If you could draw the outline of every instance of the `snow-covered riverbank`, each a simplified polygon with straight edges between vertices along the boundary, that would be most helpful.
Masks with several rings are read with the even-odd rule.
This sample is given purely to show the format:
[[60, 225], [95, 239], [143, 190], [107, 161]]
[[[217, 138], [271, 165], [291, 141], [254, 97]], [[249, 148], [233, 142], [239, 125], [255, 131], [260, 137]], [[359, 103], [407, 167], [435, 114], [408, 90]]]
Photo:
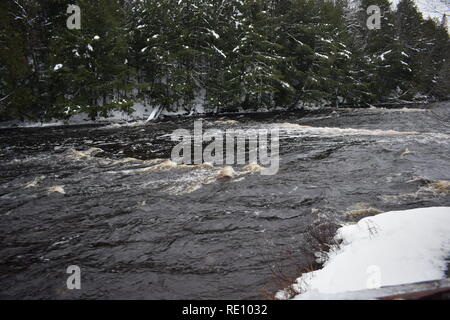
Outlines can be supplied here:
[[[121, 125], [128, 126], [136, 126], [143, 125], [148, 122], [156, 121], [164, 117], [182, 117], [186, 118], [198, 116], [214, 115], [220, 117], [220, 116], [259, 114], [264, 114], [276, 112], [281, 113], [290, 112], [281, 107], [275, 107], [269, 110], [266, 108], [261, 108], [257, 110], [246, 110], [241, 108], [234, 112], [217, 113], [216, 114], [206, 111], [203, 105], [199, 103], [191, 112], [181, 109], [174, 111], [161, 110], [160, 108], [147, 105], [139, 102], [133, 105], [133, 112], [127, 113], [120, 111], [111, 111], [107, 117], [102, 117], [92, 120], [87, 113], [81, 113], [73, 115], [67, 119], [63, 120], [59, 119], [53, 119], [48, 121], [28, 120], [21, 121], [17, 120], [6, 121], [0, 122], [0, 129], [11, 128], [29, 128], [69, 126], [88, 125], [111, 125], [116, 128]], [[419, 101], [415, 102], [410, 102], [404, 101], [404, 103], [387, 107], [383, 104], [372, 106], [370, 108], [351, 107], [341, 108], [338, 110], [346, 110], [350, 111], [367, 110], [385, 112], [423, 112], [431, 109], [436, 106], [444, 105], [448, 105], [448, 101], [434, 102], [427, 104]], [[330, 113], [338, 109], [327, 105], [309, 103], [311, 104], [304, 104], [301, 109], [297, 109], [298, 112], [326, 113]]]
[[[326, 255], [327, 260], [322, 269], [302, 275], [293, 286], [294, 290], [299, 293], [294, 299], [313, 299], [318, 298], [322, 295], [377, 288], [387, 286], [441, 279], [445, 277], [450, 253], [450, 207], [435, 207], [400, 211], [388, 212], [363, 219], [356, 224], [342, 227], [337, 232], [335, 239], [340, 244], [333, 247]], [[279, 292], [277, 298], [285, 298], [283, 292]]]
[[[155, 120], [159, 115], [168, 116], [174, 116], [189, 115], [187, 112], [182, 110], [174, 112], [159, 109], [151, 106], [147, 106], [141, 103], [136, 103], [133, 107], [133, 112], [128, 114], [120, 111], [111, 111], [108, 117], [104, 118], [99, 118], [95, 120], [90, 119], [88, 113], [80, 113], [72, 116], [68, 119], [62, 120], [55, 119], [50, 121], [45, 122], [32, 120], [18, 121], [9, 121], [0, 123], [0, 128], [12, 128], [16, 127], [25, 128], [62, 126], [65, 125], [78, 125], [101, 124], [135, 123]], [[199, 105], [194, 111], [199, 114], [203, 113], [205, 111]]]

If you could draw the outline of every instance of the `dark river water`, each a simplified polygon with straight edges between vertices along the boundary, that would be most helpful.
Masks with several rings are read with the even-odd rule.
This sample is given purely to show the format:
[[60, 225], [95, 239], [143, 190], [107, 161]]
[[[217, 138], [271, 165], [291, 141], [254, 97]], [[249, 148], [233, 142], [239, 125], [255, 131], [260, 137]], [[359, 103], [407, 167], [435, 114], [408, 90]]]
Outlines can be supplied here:
[[[169, 136], [175, 129], [193, 130], [193, 119], [169, 119], [146, 125], [74, 126], [39, 128], [0, 129], [0, 298], [43, 299], [255, 299], [266, 297], [280, 288], [280, 278], [295, 279], [299, 269], [314, 265], [314, 254], [339, 223], [356, 221], [365, 216], [391, 210], [450, 205], [450, 103], [420, 105], [415, 109], [346, 109], [305, 114], [287, 113], [283, 114], [237, 115], [229, 117], [204, 117], [204, 128], [241, 129], [280, 128], [280, 170], [276, 175], [244, 174], [232, 179], [216, 179], [221, 167], [166, 167], [157, 165], [168, 158], [174, 145]], [[74, 264], [81, 268], [81, 290], [68, 290], [66, 268]], [[236, 165], [233, 169], [242, 173], [242, 166]]]

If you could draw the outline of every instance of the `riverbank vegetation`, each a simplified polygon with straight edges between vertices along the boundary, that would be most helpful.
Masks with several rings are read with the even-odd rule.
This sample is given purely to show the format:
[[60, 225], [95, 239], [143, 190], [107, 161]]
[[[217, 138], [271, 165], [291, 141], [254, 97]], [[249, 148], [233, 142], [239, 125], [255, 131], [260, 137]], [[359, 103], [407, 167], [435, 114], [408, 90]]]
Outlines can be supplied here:
[[[346, 104], [365, 106], [370, 104], [430, 97], [442, 99], [450, 95], [450, 47], [449, 36], [443, 22], [424, 19], [411, 0], [402, 0], [394, 11], [387, 0], [356, 1], [344, 0], [223, 0], [219, 1], [201, 0], [180, 1], [176, 0], [76, 0], [81, 10], [81, 29], [68, 30], [66, 21], [72, 13], [67, 13], [68, 0], [12, 0], [0, 2], [0, 120], [68, 118], [77, 113], [86, 113], [93, 119], [107, 116], [112, 109], [131, 113], [136, 103], [171, 111], [195, 112], [199, 108], [212, 112], [281, 108], [290, 109], [308, 105], [335, 106]], [[366, 26], [368, 5], [377, 5], [382, 9], [381, 29], [371, 31]]]

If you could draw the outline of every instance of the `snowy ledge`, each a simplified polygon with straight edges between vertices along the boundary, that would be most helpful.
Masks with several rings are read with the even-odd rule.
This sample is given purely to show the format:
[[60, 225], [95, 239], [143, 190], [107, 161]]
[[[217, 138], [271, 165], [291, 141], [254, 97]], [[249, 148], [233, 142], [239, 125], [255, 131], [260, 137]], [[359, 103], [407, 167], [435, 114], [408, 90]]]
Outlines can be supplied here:
[[[332, 247], [327, 254], [327, 260], [322, 269], [308, 273], [302, 275], [293, 286], [294, 291], [301, 293], [293, 299], [320, 299], [330, 295], [397, 285], [422, 282], [441, 279], [445, 278], [450, 252], [450, 207], [435, 207], [400, 211], [388, 212], [363, 219], [356, 224], [342, 227], [337, 232], [335, 240], [341, 244]], [[280, 299], [289, 298], [284, 291], [279, 291], [276, 297]]]

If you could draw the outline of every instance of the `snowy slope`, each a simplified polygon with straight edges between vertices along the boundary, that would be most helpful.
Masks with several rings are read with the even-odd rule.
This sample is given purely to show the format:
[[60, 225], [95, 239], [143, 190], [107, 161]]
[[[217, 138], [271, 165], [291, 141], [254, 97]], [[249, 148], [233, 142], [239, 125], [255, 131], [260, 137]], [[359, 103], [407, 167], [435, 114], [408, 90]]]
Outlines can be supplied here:
[[[441, 21], [444, 14], [448, 16], [447, 22], [447, 26], [450, 31], [450, 28], [450, 13], [450, 0], [414, 0], [419, 10], [421, 11], [424, 18], [429, 18], [438, 19], [438, 21]], [[400, 0], [391, 0], [394, 10]]]
[[[293, 286], [296, 292], [301, 292], [295, 299], [309, 299], [320, 294], [331, 294], [369, 289], [402, 284], [433, 280], [445, 278], [445, 274], [450, 253], [450, 207], [436, 207], [401, 211], [389, 212], [363, 219], [355, 225], [344, 226], [337, 231], [336, 239], [343, 241], [340, 245], [327, 252], [327, 261], [322, 269], [308, 273], [302, 275]], [[284, 298], [283, 292], [279, 292], [277, 297]]]
[[[422, 14], [425, 19], [427, 18], [438, 19], [438, 22], [442, 20], [444, 14], [448, 15], [447, 16], [447, 27], [450, 32], [450, 0], [414, 0], [419, 10]], [[349, 3], [351, 8], [357, 7], [361, 0], [353, 0]], [[392, 10], [396, 10], [397, 5], [401, 0], [390, 0], [392, 4]]]

